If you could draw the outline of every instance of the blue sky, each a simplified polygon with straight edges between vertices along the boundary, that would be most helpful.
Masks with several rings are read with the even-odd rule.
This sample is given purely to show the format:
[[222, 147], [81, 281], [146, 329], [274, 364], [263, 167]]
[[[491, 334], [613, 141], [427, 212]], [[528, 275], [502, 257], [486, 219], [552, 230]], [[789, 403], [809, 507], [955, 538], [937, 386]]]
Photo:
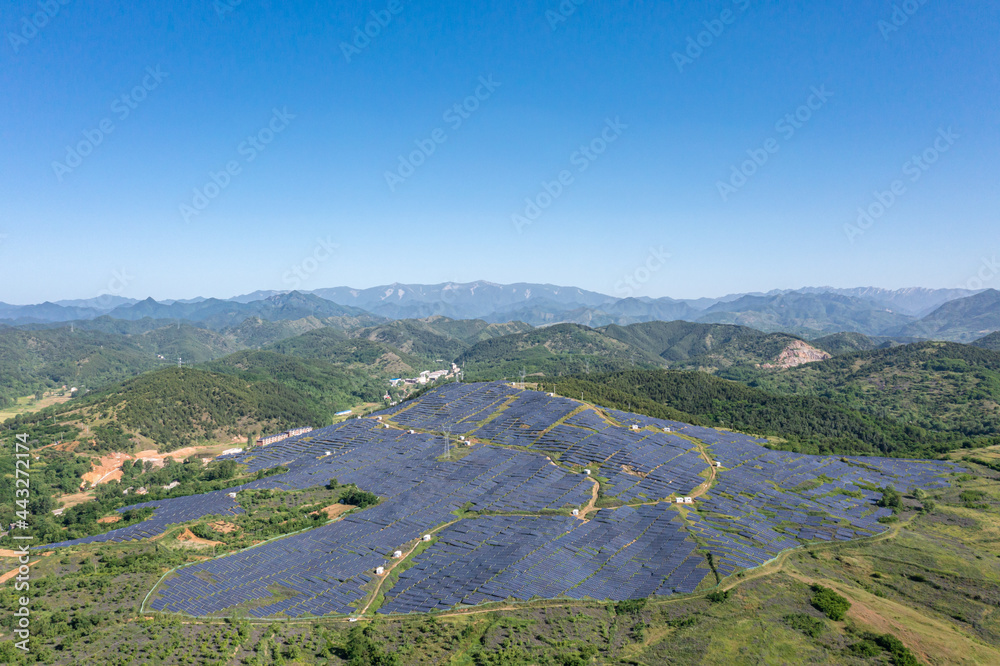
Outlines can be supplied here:
[[0, 302], [23, 303], [115, 293], [136, 298], [226, 297], [255, 290], [475, 280], [549, 282], [620, 294], [623, 278], [631, 276], [637, 296], [693, 297], [811, 285], [954, 287], [967, 284], [1000, 250], [1000, 46], [1000, 6], [990, 2], [956, 8], [930, 0], [894, 17], [891, 3], [795, 3], [790, 8], [745, 0], [708, 2], [390, 2], [151, 1], [87, 3], [8, 2], [0, 22]]

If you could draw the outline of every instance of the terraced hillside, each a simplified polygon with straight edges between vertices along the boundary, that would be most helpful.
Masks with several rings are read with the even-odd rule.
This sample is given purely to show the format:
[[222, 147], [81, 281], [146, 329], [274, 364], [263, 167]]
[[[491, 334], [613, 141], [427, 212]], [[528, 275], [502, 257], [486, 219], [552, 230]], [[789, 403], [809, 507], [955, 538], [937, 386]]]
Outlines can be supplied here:
[[154, 508], [153, 518], [100, 535], [44, 548], [145, 539], [164, 533], [171, 525], [216, 515], [229, 519], [246, 511], [237, 499], [242, 490], [295, 490], [319, 486], [335, 479], [378, 494], [383, 501], [317, 527], [240, 552], [182, 567], [165, 576], [148, 597], [145, 610], [211, 616], [291, 617], [422, 612], [535, 599], [633, 599], [690, 593], [715, 587], [722, 578], [772, 560], [783, 551], [815, 541], [845, 541], [880, 534], [892, 510], [883, 506], [883, 488], [932, 490], [948, 486], [942, 476], [961, 469], [952, 463], [890, 459], [807, 456], [769, 450], [749, 436], [610, 410], [499, 383], [447, 385], [371, 418], [353, 420], [232, 457], [252, 474], [282, 466], [289, 471], [209, 494], [130, 505], [129, 509]]

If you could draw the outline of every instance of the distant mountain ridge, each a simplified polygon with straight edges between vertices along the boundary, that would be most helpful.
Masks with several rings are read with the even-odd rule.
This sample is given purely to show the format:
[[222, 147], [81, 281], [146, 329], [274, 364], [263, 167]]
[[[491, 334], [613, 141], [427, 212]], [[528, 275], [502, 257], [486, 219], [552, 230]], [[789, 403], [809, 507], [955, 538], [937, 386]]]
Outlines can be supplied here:
[[935, 339], [968, 342], [1000, 329], [1000, 303], [995, 290], [981, 291], [915, 288], [892, 290], [871, 287], [851, 289], [816, 287], [698, 299], [648, 298], [618, 298], [583, 289], [546, 284], [521, 283], [506, 285], [479, 281], [430, 285], [397, 283], [364, 289], [337, 287], [304, 292], [259, 291], [229, 299], [203, 298], [173, 301], [133, 300], [111, 297], [20, 306], [0, 303], [0, 324], [38, 327], [56, 323], [92, 321], [101, 317], [136, 322], [146, 319], [186, 322], [213, 330], [234, 327], [251, 318], [272, 322], [299, 320], [310, 316], [343, 329], [376, 326], [389, 321], [445, 317], [455, 320], [482, 320], [492, 325], [519, 322], [535, 327], [571, 323], [595, 328], [658, 321], [681, 321], [748, 326], [766, 332], [780, 332], [811, 339], [839, 333], [855, 333], [873, 337]]
[[940, 339], [961, 342], [971, 342], [1000, 329], [1000, 290], [990, 289], [969, 297], [947, 302], [925, 317], [899, 330], [897, 334], [932, 339]]

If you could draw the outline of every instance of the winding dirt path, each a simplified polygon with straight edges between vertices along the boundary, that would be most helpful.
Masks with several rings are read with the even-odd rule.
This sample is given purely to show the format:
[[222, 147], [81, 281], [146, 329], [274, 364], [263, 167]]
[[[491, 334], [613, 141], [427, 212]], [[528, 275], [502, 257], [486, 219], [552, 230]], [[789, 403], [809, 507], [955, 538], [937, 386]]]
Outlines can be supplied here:
[[690, 497], [695, 498], [699, 497], [710, 490], [716, 478], [716, 468], [713, 460], [708, 454], [704, 447], [704, 443], [696, 442], [694, 447], [698, 449], [699, 454], [705, 459], [709, 466], [710, 476], [711, 477], [692, 491]]
[[598, 497], [600, 486], [599, 482], [595, 478], [589, 477], [593, 484], [591, 498], [587, 505], [582, 509], [577, 517], [585, 523], [587, 514], [593, 511], [599, 511], [600, 509], [596, 508], [596, 502]]
[[[358, 617], [364, 615], [378, 596], [382, 586], [389, 577], [392, 571], [408, 559], [416, 549], [422, 542], [419, 538], [416, 543], [390, 566], [386, 567], [382, 575], [376, 576], [379, 580], [375, 588], [370, 594], [369, 598], [363, 609], [357, 613]], [[448, 527], [457, 523], [461, 519], [458, 519], [438, 527], [427, 533], [432, 535]]]

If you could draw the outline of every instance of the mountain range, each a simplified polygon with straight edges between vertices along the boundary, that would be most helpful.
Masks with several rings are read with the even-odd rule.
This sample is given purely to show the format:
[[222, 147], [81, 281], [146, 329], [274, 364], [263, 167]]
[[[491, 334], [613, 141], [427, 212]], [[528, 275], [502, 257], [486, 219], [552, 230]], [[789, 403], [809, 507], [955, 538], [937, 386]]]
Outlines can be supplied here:
[[95, 320], [130, 321], [186, 322], [198, 327], [218, 331], [238, 326], [250, 318], [270, 322], [295, 321], [311, 317], [342, 330], [378, 325], [389, 321], [420, 319], [437, 316], [458, 320], [478, 319], [490, 324], [522, 323], [533, 327], [572, 323], [594, 328], [654, 321], [680, 321], [748, 326], [765, 332], [783, 332], [811, 340], [842, 332], [901, 339], [935, 339], [970, 342], [1000, 329], [1000, 292], [992, 289], [976, 292], [958, 289], [839, 289], [819, 287], [725, 296], [717, 299], [617, 298], [579, 288], [525, 283], [502, 285], [481, 281], [463, 284], [415, 285], [394, 284], [366, 289], [340, 287], [304, 292], [256, 292], [228, 299], [205, 298], [171, 301], [133, 301], [116, 297], [26, 305], [0, 304], [0, 326], [44, 327], [72, 323], [91, 329]]

